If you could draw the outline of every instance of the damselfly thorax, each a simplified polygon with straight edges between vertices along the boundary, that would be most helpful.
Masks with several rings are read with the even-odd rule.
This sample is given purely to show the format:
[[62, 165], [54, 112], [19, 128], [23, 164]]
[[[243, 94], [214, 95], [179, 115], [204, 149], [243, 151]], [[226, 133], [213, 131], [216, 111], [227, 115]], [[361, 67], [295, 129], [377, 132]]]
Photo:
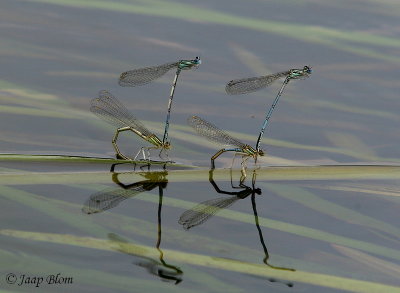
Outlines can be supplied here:
[[301, 79], [309, 77], [309, 76], [312, 72], [311, 67], [307, 66], [304, 66], [303, 69], [291, 69], [289, 74], [288, 77], [290, 79]]
[[178, 69], [185, 70], [189, 70], [195, 68], [196, 68], [201, 64], [201, 60], [200, 57], [196, 57], [195, 59], [189, 60], [180, 60], [178, 65]]

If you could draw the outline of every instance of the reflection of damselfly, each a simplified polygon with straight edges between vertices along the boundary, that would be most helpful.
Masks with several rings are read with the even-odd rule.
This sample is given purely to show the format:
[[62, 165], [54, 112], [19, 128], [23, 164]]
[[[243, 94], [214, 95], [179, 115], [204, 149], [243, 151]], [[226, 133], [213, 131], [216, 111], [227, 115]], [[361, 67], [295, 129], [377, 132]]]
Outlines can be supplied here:
[[197, 57], [192, 60], [182, 60], [175, 62], [168, 63], [157, 66], [146, 67], [127, 71], [121, 74], [119, 80], [119, 84], [126, 87], [128, 86], [133, 87], [143, 85], [151, 82], [161, 77], [169, 71], [176, 68], [176, 72], [171, 89], [168, 105], [166, 122], [165, 123], [165, 128], [162, 143], [166, 145], [168, 138], [168, 134], [169, 124], [172, 102], [178, 78], [182, 70], [189, 70], [193, 68], [197, 68], [201, 63], [201, 59]]
[[255, 77], [232, 80], [226, 85], [226, 93], [233, 95], [249, 93], [257, 91], [268, 86], [280, 78], [285, 78], [283, 83], [272, 105], [268, 111], [260, 132], [256, 145], [256, 150], [260, 152], [260, 147], [261, 139], [266, 128], [273, 111], [275, 108], [281, 95], [282, 95], [284, 89], [291, 79], [303, 79], [308, 77], [313, 72], [309, 66], [304, 66], [303, 69], [293, 69], [286, 71], [264, 76]]
[[[159, 276], [162, 280], [175, 282], [176, 285], [182, 281], [181, 275], [183, 274], [179, 267], [167, 263], [164, 259], [164, 254], [160, 247], [161, 243], [161, 214], [163, 195], [163, 191], [167, 186], [168, 182], [167, 175], [167, 171], [163, 171], [159, 172], [144, 172], [139, 174], [145, 177], [146, 180], [142, 180], [131, 184], [125, 184], [120, 181], [118, 176], [122, 173], [112, 172], [112, 179], [120, 188], [107, 189], [94, 194], [86, 201], [82, 210], [84, 213], [89, 214], [99, 213], [117, 206], [118, 204], [126, 199], [133, 197], [143, 192], [148, 192], [158, 187], [159, 196], [158, 209], [158, 231], [156, 247], [159, 253], [159, 260], [154, 259], [140, 255], [134, 255], [142, 260], [136, 264], [140, 266], [144, 267], [152, 274]], [[122, 243], [127, 242], [114, 234], [110, 234], [109, 238], [116, 243]], [[125, 252], [123, 249], [121, 252]]]
[[112, 140], [112, 143], [116, 153], [117, 158], [120, 158], [128, 160], [132, 160], [131, 158], [121, 153], [117, 145], [117, 141], [119, 133], [125, 131], [131, 131], [139, 136], [153, 145], [152, 147], [141, 148], [133, 159], [134, 161], [141, 152], [144, 160], [146, 157], [144, 150], [147, 149], [148, 161], [150, 154], [150, 149], [161, 149], [160, 154], [164, 151], [168, 158], [167, 150], [171, 148], [168, 142], [163, 143], [158, 137], [147, 129], [119, 100], [106, 90], [102, 90], [99, 94], [99, 97], [92, 100], [90, 110], [99, 117], [105, 121], [117, 127], [115, 134]]
[[[213, 179], [213, 169], [211, 169], [209, 173], [209, 180], [216, 191], [220, 194], [227, 194], [232, 196], [205, 201], [186, 211], [180, 216], [179, 222], [186, 230], [204, 223], [205, 222], [219, 211], [230, 206], [237, 201], [245, 198], [251, 195], [252, 206], [256, 225], [259, 235], [260, 241], [264, 251], [264, 255], [263, 262], [271, 268], [279, 270], [292, 271], [295, 269], [275, 266], [268, 263], [269, 255], [263, 236], [262, 231], [259, 225], [259, 221], [257, 212], [255, 196], [262, 194], [261, 189], [255, 187], [256, 177], [256, 173], [254, 169], [253, 174], [251, 187], [244, 184], [245, 177], [243, 172], [238, 186], [233, 186], [231, 176], [231, 182], [232, 188], [241, 189], [240, 191], [225, 191], [220, 189]], [[293, 283], [280, 281], [290, 287], [293, 287]], [[270, 279], [271, 282], [277, 282], [277, 279]]]
[[235, 157], [237, 153], [238, 154], [243, 156], [244, 160], [242, 163], [243, 165], [248, 158], [253, 157], [256, 161], [258, 156], [263, 156], [264, 152], [260, 149], [257, 150], [247, 144], [245, 144], [234, 138], [225, 132], [209, 122], [197, 116], [193, 116], [188, 119], [189, 126], [192, 126], [197, 133], [213, 142], [224, 145], [232, 146], [235, 148], [224, 148], [220, 150], [215, 154], [211, 158], [211, 168], [214, 169], [215, 167], [215, 159], [225, 152], [235, 152]]

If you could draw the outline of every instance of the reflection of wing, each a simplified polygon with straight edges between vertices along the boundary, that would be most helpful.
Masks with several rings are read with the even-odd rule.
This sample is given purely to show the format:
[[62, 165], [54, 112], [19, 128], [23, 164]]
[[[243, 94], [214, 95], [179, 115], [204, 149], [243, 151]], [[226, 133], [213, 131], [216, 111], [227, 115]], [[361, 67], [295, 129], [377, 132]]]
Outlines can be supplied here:
[[126, 199], [134, 196], [144, 191], [143, 185], [135, 186], [135, 188], [127, 189], [117, 188], [119, 189], [112, 188], [103, 190], [92, 195], [90, 197], [85, 203], [82, 209], [82, 212], [88, 214], [98, 213], [115, 207], [122, 201]]
[[235, 196], [225, 198], [221, 198], [205, 201], [186, 211], [182, 214], [178, 222], [187, 230], [193, 227], [201, 224], [208, 220], [212, 216], [220, 210], [228, 207], [232, 205], [236, 201], [241, 199]]
[[133, 87], [143, 85], [149, 83], [158, 78], [159, 78], [165, 74], [170, 70], [178, 66], [180, 62], [172, 62], [156, 66], [146, 67], [127, 71], [121, 74], [119, 80], [119, 85], [126, 87]]

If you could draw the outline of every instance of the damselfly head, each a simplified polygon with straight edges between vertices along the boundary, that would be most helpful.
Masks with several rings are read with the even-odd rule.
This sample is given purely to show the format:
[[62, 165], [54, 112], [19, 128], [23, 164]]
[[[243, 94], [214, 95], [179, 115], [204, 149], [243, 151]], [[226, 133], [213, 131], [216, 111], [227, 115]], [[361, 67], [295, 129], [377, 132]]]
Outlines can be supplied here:
[[263, 150], [259, 149], [257, 152], [257, 155], [260, 156], [264, 156], [265, 154]]
[[197, 70], [202, 63], [202, 61], [200, 57], [198, 56], [196, 56], [195, 59], [192, 60], [193, 64], [194, 64], [193, 67], [194, 70]]
[[128, 72], [125, 72], [121, 73], [121, 74], [119, 78], [121, 80], [122, 80], [130, 73]]
[[255, 190], [254, 188], [254, 192], [258, 195], [261, 195], [262, 193], [261, 189], [260, 188], [256, 188]]
[[172, 147], [171, 146], [170, 142], [166, 142], [163, 144], [163, 148], [165, 149], [169, 149], [168, 150]]
[[194, 63], [198, 65], [200, 65], [202, 62], [200, 57], [198, 56], [197, 55], [193, 61], [192, 59], [193, 63]]
[[305, 72], [303, 73], [310, 74], [312, 73], [312, 70], [310, 66], [304, 66], [303, 71]]

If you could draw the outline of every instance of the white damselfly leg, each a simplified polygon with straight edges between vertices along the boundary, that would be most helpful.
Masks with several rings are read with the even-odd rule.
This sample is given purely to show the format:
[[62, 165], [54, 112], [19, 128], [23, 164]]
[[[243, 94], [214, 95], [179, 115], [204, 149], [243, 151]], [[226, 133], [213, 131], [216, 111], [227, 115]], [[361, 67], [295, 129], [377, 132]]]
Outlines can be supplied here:
[[142, 154], [142, 160], [146, 160], [146, 156], [144, 150], [144, 149], [148, 149], [144, 147], [141, 147], [137, 153], [134, 158], [135, 161], [137, 161], [137, 157], [138, 157], [141, 152]]

